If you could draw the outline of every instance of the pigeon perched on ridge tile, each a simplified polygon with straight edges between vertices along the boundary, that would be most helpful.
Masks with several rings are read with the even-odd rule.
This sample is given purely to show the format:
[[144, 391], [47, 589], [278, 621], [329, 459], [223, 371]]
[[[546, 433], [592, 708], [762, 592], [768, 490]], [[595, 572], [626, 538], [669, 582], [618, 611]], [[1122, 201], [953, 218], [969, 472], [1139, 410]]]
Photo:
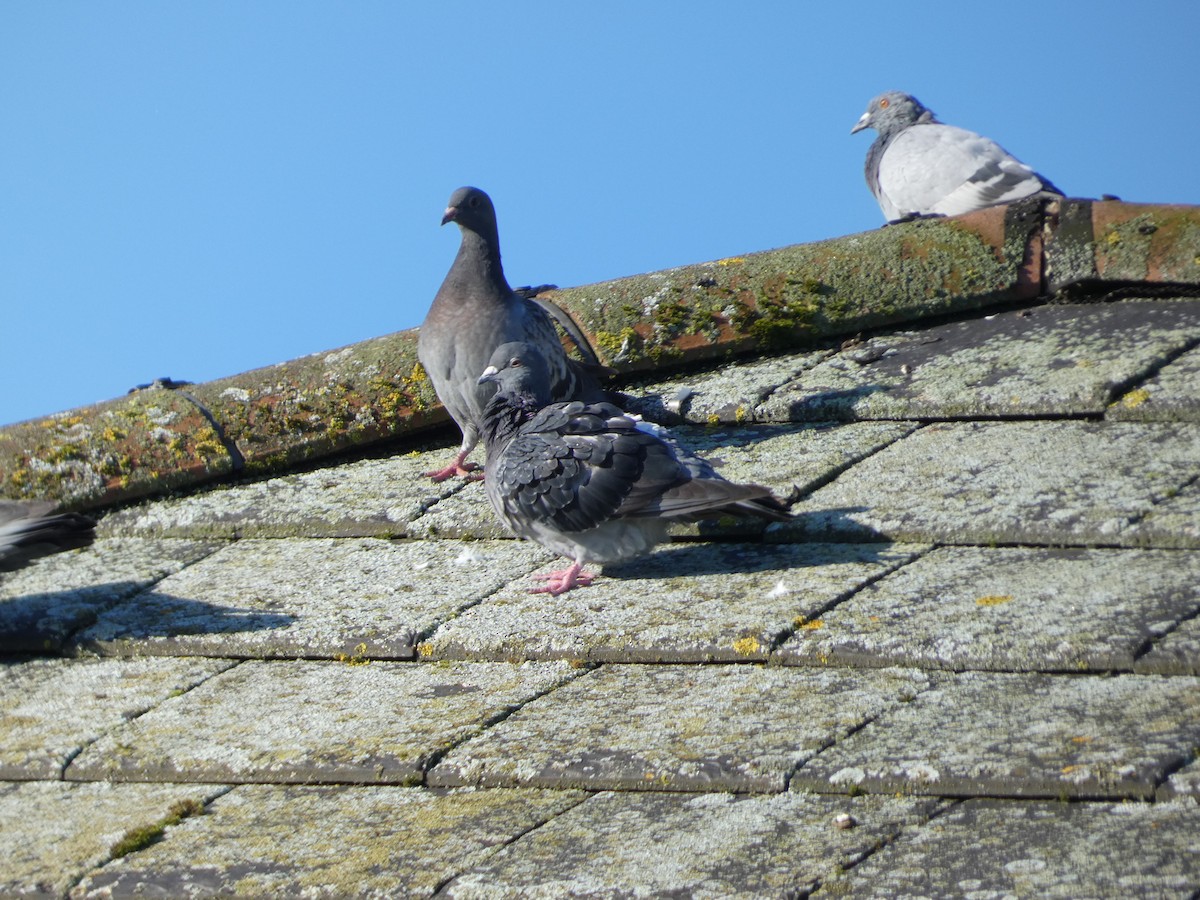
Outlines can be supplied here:
[[874, 97], [850, 133], [873, 127], [879, 134], [868, 151], [865, 167], [866, 181], [889, 223], [920, 216], [957, 215], [1035, 195], [1061, 196], [1061, 191], [994, 141], [967, 130], [940, 123], [930, 110], [909, 94], [892, 91]]
[[548, 368], [537, 348], [520, 342], [500, 346], [478, 380], [498, 385], [484, 413], [483, 436], [487, 452], [485, 490], [499, 518], [519, 537], [531, 539], [572, 560], [570, 567], [541, 576], [548, 583], [534, 592], [555, 595], [592, 582], [593, 576], [582, 571], [584, 564], [616, 562], [641, 556], [666, 539], [669, 519], [703, 519], [721, 514], [751, 515], [778, 522], [791, 518], [784, 504], [762, 485], [733, 483], [719, 476], [708, 462], [683, 450], [662, 427], [633, 419], [611, 403], [550, 402]]
[[54, 504], [46, 502], [28, 503], [13, 501], [0, 501], [0, 571], [12, 571], [37, 558], [62, 551], [85, 547], [93, 543], [95, 522], [88, 517], [75, 513], [54, 513]]
[[[465, 461], [479, 439], [479, 429], [485, 405], [495, 388], [478, 382], [479, 373], [487, 366], [496, 347], [509, 341], [527, 341], [537, 347], [548, 363], [552, 399], [600, 400], [605, 397], [598, 378], [605, 371], [583, 334], [565, 312], [538, 294], [539, 289], [526, 289], [530, 296], [517, 295], [510, 287], [502, 270], [495, 210], [489, 195], [475, 187], [462, 187], [452, 194], [441, 224], [454, 221], [463, 233], [459, 251], [418, 333], [418, 356], [440, 399], [464, 434], [459, 453], [446, 468], [426, 473], [437, 482], [456, 475], [467, 475], [479, 467]], [[568, 358], [550, 317], [559, 321], [583, 357], [583, 362]]]

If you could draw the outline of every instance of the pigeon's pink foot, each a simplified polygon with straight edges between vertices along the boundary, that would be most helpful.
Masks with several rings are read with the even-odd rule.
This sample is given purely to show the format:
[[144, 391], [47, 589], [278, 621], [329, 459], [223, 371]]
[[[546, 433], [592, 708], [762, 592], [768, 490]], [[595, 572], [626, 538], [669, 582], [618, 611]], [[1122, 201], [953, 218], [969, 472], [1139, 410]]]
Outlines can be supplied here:
[[472, 480], [480, 480], [483, 476], [478, 464], [465, 462], [467, 453], [459, 453], [449, 465], [441, 469], [424, 472], [423, 475], [432, 479], [436, 484], [456, 476], [462, 476]]
[[538, 574], [533, 577], [548, 582], [545, 586], [532, 589], [529, 593], [548, 593], [553, 596], [557, 596], [576, 587], [588, 586], [592, 584], [595, 576], [589, 573], [582, 572], [582, 564], [576, 562], [568, 568], [548, 573]]

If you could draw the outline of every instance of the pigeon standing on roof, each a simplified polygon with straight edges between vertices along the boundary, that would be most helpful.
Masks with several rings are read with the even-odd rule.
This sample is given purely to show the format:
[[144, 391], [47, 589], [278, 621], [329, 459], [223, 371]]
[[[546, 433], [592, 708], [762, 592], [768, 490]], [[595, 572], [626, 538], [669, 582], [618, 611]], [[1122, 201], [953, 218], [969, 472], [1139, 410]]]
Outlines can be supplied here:
[[593, 576], [582, 571], [583, 564], [616, 562], [641, 556], [666, 539], [669, 519], [704, 519], [718, 514], [751, 515], [779, 522], [790, 518], [785, 506], [766, 486], [731, 483], [717, 474], [709, 463], [685, 451], [659, 426], [636, 420], [609, 403], [550, 402], [548, 368], [538, 349], [528, 344], [512, 343], [500, 346], [478, 380], [498, 386], [484, 413], [483, 436], [487, 452], [485, 490], [499, 518], [519, 537], [531, 539], [572, 560], [570, 567], [541, 576], [548, 583], [534, 592], [556, 595], [592, 581]]
[[[462, 187], [452, 194], [441, 224], [454, 221], [463, 233], [459, 251], [420, 329], [417, 354], [440, 399], [464, 434], [460, 452], [447, 467], [426, 474], [438, 482], [455, 475], [466, 475], [478, 467], [465, 461], [479, 439], [479, 428], [485, 406], [494, 389], [492, 385], [478, 383], [479, 373], [487, 366], [497, 345], [512, 341], [526, 341], [537, 347], [549, 366], [551, 398], [599, 400], [605, 396], [596, 376], [605, 371], [584, 336], [565, 313], [531, 289], [528, 296], [517, 295], [510, 287], [502, 270], [495, 210], [489, 196], [477, 187]], [[579, 350], [584, 362], [569, 359], [547, 312], [560, 322]]]
[[866, 181], [889, 223], [927, 215], [957, 215], [1035, 195], [1061, 196], [1063, 192], [994, 142], [971, 131], [940, 123], [932, 112], [909, 94], [893, 91], [874, 97], [850, 133], [873, 127], [879, 134], [868, 151], [865, 168]]
[[95, 522], [90, 518], [74, 513], [54, 513], [53, 503], [24, 503], [13, 501], [0, 501], [0, 571], [14, 571], [34, 559], [62, 551], [84, 547], [93, 543]]

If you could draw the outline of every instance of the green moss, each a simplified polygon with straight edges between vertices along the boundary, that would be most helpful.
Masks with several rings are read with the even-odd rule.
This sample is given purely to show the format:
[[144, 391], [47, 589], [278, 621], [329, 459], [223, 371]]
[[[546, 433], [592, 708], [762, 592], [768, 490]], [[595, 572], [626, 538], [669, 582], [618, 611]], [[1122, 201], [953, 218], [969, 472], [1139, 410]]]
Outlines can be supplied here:
[[160, 840], [166, 829], [177, 824], [186, 818], [203, 813], [203, 804], [196, 800], [181, 800], [172, 805], [163, 819], [155, 823], [130, 829], [110, 849], [111, 859], [117, 859], [145, 848]]

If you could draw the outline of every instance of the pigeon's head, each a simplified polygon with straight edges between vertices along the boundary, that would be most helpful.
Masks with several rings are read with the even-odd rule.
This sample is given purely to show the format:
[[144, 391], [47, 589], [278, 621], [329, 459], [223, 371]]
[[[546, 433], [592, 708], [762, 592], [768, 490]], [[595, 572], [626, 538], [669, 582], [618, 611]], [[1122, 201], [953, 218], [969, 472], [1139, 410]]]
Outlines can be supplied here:
[[543, 401], [543, 405], [550, 402], [550, 380], [549, 367], [544, 356], [534, 345], [524, 342], [509, 342], [498, 347], [493, 354], [487, 367], [479, 377], [478, 384], [493, 383], [497, 385], [497, 391], [507, 395], [530, 394]]
[[487, 193], [475, 187], [466, 186], [458, 189], [452, 194], [443, 215], [442, 224], [453, 221], [462, 228], [487, 236], [496, 232], [496, 219], [495, 210], [491, 200]]
[[881, 135], [897, 131], [919, 122], [935, 122], [934, 115], [915, 98], [902, 92], [890, 91], [879, 95], [871, 100], [865, 112], [851, 130], [851, 135], [867, 128], [875, 128]]

